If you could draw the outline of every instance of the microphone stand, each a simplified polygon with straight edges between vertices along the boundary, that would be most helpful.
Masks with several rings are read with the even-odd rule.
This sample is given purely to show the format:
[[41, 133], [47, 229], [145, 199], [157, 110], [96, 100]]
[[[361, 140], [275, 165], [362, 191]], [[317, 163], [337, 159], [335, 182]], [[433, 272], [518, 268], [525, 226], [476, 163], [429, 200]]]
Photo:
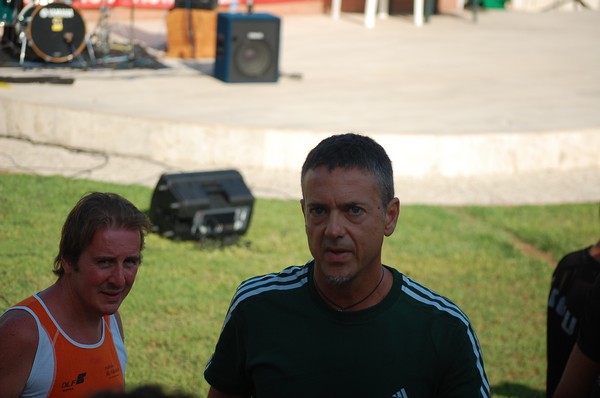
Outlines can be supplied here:
[[130, 43], [130, 49], [129, 58], [128, 56], [129, 61], [133, 61], [135, 58], [134, 36], [134, 16], [135, 4], [134, 0], [129, 0], [131, 1], [130, 8], [130, 35], [129, 39]]

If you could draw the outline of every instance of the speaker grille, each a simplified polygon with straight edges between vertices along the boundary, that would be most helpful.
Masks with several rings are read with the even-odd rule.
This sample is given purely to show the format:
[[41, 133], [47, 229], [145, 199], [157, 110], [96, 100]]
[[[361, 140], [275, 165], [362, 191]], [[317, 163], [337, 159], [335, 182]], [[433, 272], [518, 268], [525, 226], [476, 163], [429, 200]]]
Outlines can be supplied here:
[[273, 52], [265, 41], [259, 40], [246, 39], [236, 50], [235, 59], [235, 64], [240, 74], [251, 78], [263, 76], [273, 62]]

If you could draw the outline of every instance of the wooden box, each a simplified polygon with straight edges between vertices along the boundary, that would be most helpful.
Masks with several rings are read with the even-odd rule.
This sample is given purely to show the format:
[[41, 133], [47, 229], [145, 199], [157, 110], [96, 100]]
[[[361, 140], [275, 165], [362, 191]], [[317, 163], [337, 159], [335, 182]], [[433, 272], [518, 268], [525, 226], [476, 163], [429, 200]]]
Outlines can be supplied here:
[[182, 58], [214, 58], [216, 49], [217, 11], [211, 10], [180, 8], [174, 8], [168, 12], [166, 19], [167, 27], [167, 57]]

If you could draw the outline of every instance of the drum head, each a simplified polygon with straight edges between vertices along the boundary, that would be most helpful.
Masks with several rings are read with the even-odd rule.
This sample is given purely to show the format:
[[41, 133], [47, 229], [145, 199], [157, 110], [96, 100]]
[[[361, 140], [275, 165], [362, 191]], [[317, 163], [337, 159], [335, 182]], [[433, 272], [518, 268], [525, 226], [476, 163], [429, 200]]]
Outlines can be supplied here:
[[82, 51], [85, 45], [85, 24], [79, 12], [69, 5], [62, 3], [51, 3], [44, 6], [40, 6], [36, 7], [32, 14], [27, 27], [27, 34], [30, 45], [34, 52], [43, 59], [48, 62], [66, 62], [71, 60]]

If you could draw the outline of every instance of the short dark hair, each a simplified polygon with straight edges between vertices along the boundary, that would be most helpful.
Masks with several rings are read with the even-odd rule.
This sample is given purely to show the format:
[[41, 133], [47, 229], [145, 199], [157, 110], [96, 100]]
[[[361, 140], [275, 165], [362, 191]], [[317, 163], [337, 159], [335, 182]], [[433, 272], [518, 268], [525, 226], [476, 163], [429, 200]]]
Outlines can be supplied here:
[[394, 197], [394, 184], [392, 163], [383, 147], [370, 137], [352, 133], [333, 135], [323, 140], [314, 148], [310, 151], [302, 167], [301, 176], [301, 184], [308, 171], [324, 166], [330, 171], [336, 168], [350, 169], [357, 168], [372, 173], [376, 178], [383, 205], [386, 206]]
[[97, 230], [103, 228], [115, 227], [139, 231], [140, 237], [140, 251], [144, 248], [145, 235], [150, 231], [150, 222], [147, 216], [135, 207], [131, 202], [119, 195], [114, 193], [91, 192], [82, 197], [68, 215], [62, 229], [59, 251], [54, 262], [53, 272], [60, 278], [65, 273], [60, 261], [66, 261], [76, 268], [82, 252], [91, 242]]

